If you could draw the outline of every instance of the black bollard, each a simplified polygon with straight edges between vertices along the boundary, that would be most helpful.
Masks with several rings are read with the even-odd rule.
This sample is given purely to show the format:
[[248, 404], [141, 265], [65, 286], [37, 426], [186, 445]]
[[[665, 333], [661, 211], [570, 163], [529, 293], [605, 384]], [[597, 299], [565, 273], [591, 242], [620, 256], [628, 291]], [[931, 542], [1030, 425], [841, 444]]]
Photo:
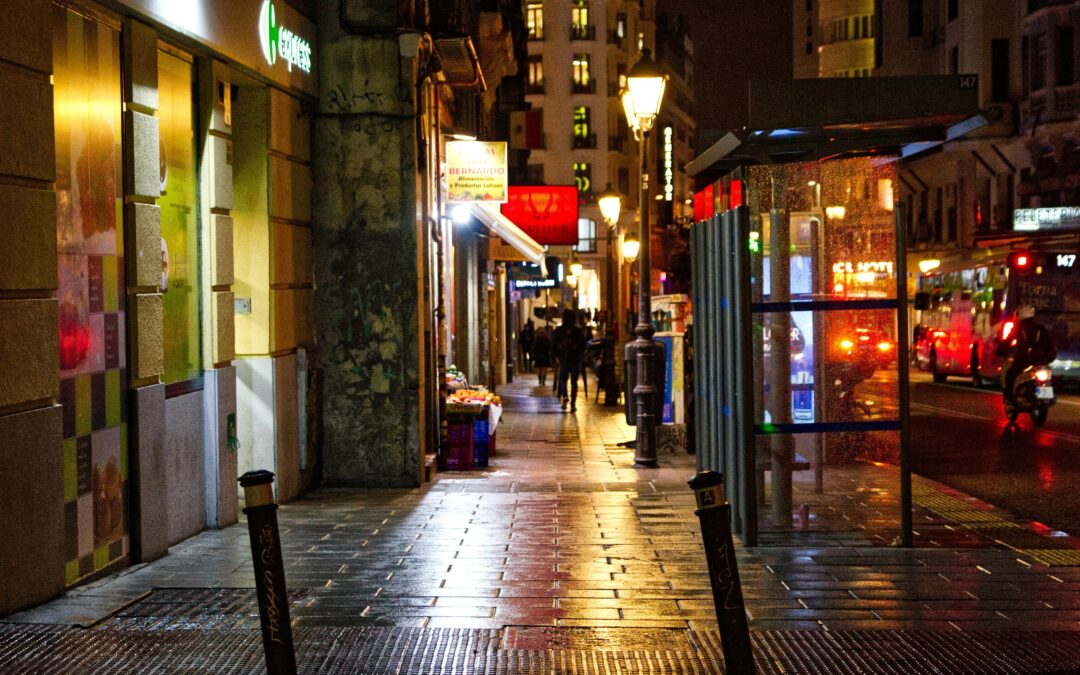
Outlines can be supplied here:
[[283, 567], [276, 512], [278, 507], [273, 496], [273, 473], [265, 470], [248, 471], [238, 479], [244, 489], [245, 506], [243, 510], [247, 517], [251, 545], [267, 671], [271, 675], [295, 675], [297, 671], [292, 637], [288, 596]]
[[723, 492], [723, 475], [712, 471], [703, 471], [694, 475], [687, 483], [694, 490], [698, 507], [695, 512], [700, 521], [724, 656], [726, 672], [730, 675], [752, 675], [756, 672], [742, 592], [737, 566], [730, 522], [731, 508]]

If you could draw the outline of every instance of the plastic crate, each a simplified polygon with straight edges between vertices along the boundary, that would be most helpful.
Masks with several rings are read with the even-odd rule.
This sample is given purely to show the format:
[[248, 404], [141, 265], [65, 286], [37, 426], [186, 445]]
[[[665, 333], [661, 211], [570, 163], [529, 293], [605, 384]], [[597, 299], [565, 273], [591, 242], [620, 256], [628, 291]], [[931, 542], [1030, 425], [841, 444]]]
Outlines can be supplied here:
[[489, 463], [490, 447], [489, 422], [486, 416], [475, 419], [472, 426], [473, 432], [473, 467], [487, 467]]
[[448, 436], [447, 449], [445, 461], [446, 470], [467, 470], [473, 467], [473, 422], [471, 418], [456, 419], [451, 417], [447, 419]]

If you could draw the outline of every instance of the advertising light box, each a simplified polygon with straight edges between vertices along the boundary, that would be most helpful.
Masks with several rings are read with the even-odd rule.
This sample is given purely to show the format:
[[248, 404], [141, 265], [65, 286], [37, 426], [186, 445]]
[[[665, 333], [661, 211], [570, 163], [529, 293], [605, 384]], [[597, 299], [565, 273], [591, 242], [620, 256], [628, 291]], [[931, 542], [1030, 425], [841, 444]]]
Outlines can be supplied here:
[[507, 164], [507, 144], [503, 142], [461, 141], [446, 142], [447, 172], [447, 193], [448, 201], [453, 203], [470, 202], [506, 202], [508, 181]]
[[575, 245], [579, 242], [578, 227], [578, 189], [574, 186], [510, 186], [508, 200], [502, 206], [502, 214], [520, 228], [540, 245]]

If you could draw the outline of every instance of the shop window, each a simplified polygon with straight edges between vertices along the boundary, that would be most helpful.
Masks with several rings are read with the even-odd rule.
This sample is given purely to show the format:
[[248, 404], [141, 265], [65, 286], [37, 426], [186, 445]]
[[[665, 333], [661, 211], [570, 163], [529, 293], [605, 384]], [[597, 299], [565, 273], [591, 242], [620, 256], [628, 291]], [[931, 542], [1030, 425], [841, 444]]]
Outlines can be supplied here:
[[192, 102], [193, 67], [190, 62], [168, 53], [158, 52], [158, 82], [161, 167], [161, 195], [159, 199], [163, 266], [162, 280], [163, 300], [164, 382], [169, 386], [195, 380], [201, 376], [200, 303], [201, 298], [198, 225], [197, 169], [194, 138], [194, 112]]
[[529, 40], [543, 40], [543, 6], [541, 2], [529, 2], [526, 7], [526, 18], [527, 36]]
[[597, 248], [596, 235], [596, 221], [588, 218], [579, 218], [578, 223], [578, 229], [579, 239], [576, 250], [580, 253], [589, 253], [596, 252]]
[[592, 192], [591, 171], [591, 164], [584, 162], [575, 162], [573, 165], [575, 183], [580, 195], [587, 195]]
[[582, 93], [589, 93], [594, 91], [594, 84], [590, 75], [590, 55], [585, 53], [577, 53], [573, 55], [572, 66], [573, 88], [575, 92]]
[[63, 406], [62, 425], [65, 523], [63, 533], [65, 584], [71, 585], [128, 555], [127, 520], [127, 385], [124, 254], [123, 199], [121, 56], [119, 32], [54, 4], [52, 45], [55, 166], [58, 340], [59, 346], [59, 401]]
[[542, 93], [544, 90], [543, 65], [543, 59], [542, 55], [528, 55], [527, 89], [528, 93]]

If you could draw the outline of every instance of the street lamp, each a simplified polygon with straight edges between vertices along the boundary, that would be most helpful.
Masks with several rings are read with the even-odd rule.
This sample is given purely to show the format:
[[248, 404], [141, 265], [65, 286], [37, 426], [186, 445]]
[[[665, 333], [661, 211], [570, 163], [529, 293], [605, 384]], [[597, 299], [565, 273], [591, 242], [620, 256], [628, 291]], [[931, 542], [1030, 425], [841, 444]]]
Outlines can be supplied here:
[[616, 313], [615, 308], [614, 278], [613, 269], [615, 265], [614, 237], [621, 211], [621, 196], [614, 190], [609, 182], [599, 196], [598, 205], [602, 216], [607, 226], [607, 241], [606, 254], [607, 262], [605, 295], [607, 312], [606, 328], [608, 333], [617, 323], [612, 319]]
[[623, 258], [628, 262], [632, 264], [637, 258], [640, 248], [640, 243], [636, 238], [628, 237], [623, 241], [622, 250]]
[[637, 339], [626, 347], [625, 355], [628, 361], [636, 364], [636, 382], [633, 391], [636, 402], [636, 427], [635, 466], [654, 467], [658, 465], [656, 442], [656, 401], [657, 393], [653, 375], [654, 363], [662, 347], [652, 339], [655, 332], [651, 320], [651, 283], [649, 214], [651, 206], [648, 200], [648, 166], [647, 161], [649, 133], [659, 112], [666, 86], [666, 77], [652, 58], [649, 50], [643, 50], [641, 58], [627, 75], [627, 87], [621, 97], [629, 125], [640, 140], [641, 162], [639, 256], [639, 319], [635, 331]]

